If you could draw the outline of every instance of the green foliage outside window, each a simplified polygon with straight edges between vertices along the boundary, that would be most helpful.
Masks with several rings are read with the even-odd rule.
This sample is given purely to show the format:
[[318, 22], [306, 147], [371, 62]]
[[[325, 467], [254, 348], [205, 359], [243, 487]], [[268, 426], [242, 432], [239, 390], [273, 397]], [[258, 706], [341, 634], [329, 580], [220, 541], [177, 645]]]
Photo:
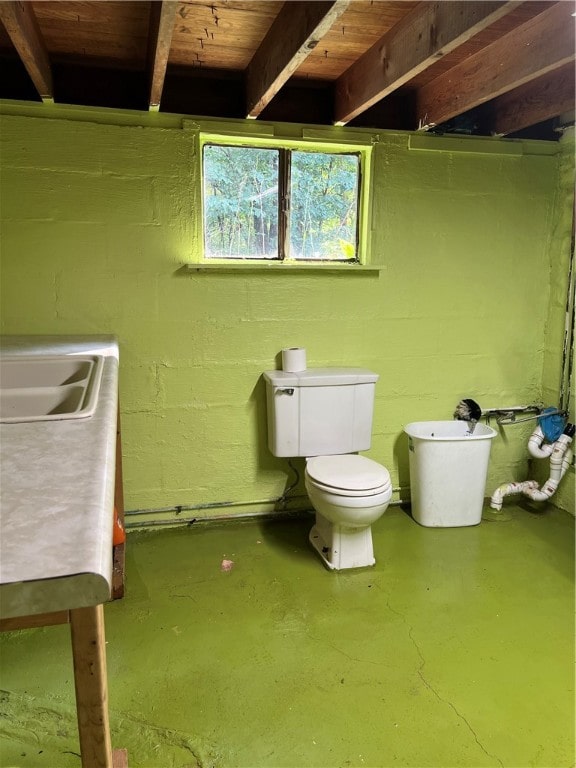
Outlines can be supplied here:
[[329, 259], [333, 260], [352, 259], [356, 258], [356, 232], [357, 226], [359, 158], [355, 155], [333, 154], [293, 151], [291, 169], [290, 254], [294, 259]]
[[210, 257], [229, 258], [278, 258], [278, 181], [279, 151], [274, 149], [244, 148], [225, 146], [205, 145], [204, 150], [204, 214], [206, 255]]
[[203, 171], [205, 255], [209, 258], [324, 260], [353, 260], [357, 259], [359, 180], [360, 163], [358, 154], [345, 154], [206, 144], [204, 148]]

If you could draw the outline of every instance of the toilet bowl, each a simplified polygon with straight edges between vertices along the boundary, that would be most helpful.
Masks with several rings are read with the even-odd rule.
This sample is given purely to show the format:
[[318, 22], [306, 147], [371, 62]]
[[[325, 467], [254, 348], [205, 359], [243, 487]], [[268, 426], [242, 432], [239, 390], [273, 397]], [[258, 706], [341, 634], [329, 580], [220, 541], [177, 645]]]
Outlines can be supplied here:
[[268, 446], [273, 455], [279, 457], [307, 457], [305, 485], [316, 514], [315, 524], [310, 534], [310, 541], [330, 571], [370, 566], [375, 564], [372, 542], [371, 526], [384, 512], [390, 502], [392, 491], [389, 473], [382, 465], [358, 454], [370, 449], [375, 390], [378, 374], [362, 368], [313, 368], [300, 371], [268, 371], [264, 373], [266, 384], [266, 404], [268, 419]]
[[305, 476], [305, 487], [316, 513], [316, 522], [310, 533], [310, 541], [328, 568], [337, 570], [372, 566], [375, 562], [372, 542], [371, 525], [380, 518], [387, 508], [392, 495], [390, 475], [385, 467], [370, 459], [357, 455], [316, 456], [307, 460]]

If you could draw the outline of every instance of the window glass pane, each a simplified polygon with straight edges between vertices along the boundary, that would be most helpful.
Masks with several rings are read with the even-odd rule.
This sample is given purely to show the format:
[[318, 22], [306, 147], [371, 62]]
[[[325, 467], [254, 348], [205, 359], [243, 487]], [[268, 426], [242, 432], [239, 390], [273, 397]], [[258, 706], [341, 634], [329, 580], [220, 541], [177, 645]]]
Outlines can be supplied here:
[[205, 256], [215, 258], [278, 258], [278, 178], [279, 152], [275, 149], [268, 149], [205, 145], [203, 151], [203, 171]]
[[359, 157], [355, 155], [292, 151], [291, 156], [290, 226], [290, 257], [296, 259], [315, 259], [348, 260], [357, 258], [357, 241]]

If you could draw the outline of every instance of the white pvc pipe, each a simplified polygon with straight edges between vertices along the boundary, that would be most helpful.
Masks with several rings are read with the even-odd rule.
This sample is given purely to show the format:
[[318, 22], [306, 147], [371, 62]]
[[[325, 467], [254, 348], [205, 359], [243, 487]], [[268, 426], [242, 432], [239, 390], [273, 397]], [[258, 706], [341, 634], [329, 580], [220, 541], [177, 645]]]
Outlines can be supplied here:
[[[550, 477], [542, 487], [535, 481], [513, 482], [503, 484], [496, 489], [491, 497], [490, 506], [497, 511], [501, 510], [504, 496], [513, 494], [522, 493], [535, 501], [544, 501], [552, 497], [571, 463], [573, 453], [570, 447], [573, 438], [563, 433], [557, 441], [546, 448], [550, 447], [550, 473]], [[532, 455], [536, 456], [532, 449], [536, 448], [536, 442], [540, 445], [543, 439], [543, 435], [539, 427], [529, 439], [534, 443], [530, 446]]]
[[521, 493], [527, 494], [530, 491], [537, 490], [539, 486], [536, 481], [525, 481], [523, 482], [511, 482], [503, 484], [496, 489], [491, 497], [490, 506], [497, 511], [501, 511], [504, 496]]
[[570, 442], [560, 441], [564, 437], [571, 441], [566, 435], [562, 435], [560, 439], [554, 444], [554, 449], [550, 461], [551, 466], [549, 479], [544, 484], [541, 489], [530, 490], [525, 494], [530, 498], [536, 501], [543, 501], [548, 499], [555, 493], [571, 462], [573, 451], [568, 447]]
[[554, 443], [547, 444], [543, 446], [542, 444], [545, 438], [542, 429], [538, 425], [530, 437], [528, 443], [528, 449], [531, 455], [536, 458], [546, 458], [551, 455], [554, 449]]

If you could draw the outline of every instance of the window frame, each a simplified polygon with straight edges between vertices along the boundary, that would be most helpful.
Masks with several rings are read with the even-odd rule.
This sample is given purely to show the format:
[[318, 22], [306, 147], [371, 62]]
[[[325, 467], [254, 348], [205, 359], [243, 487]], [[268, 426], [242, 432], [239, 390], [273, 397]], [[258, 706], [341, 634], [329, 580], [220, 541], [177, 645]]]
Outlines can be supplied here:
[[[310, 139], [297, 139], [229, 133], [224, 134], [200, 131], [198, 147], [199, 165], [199, 188], [201, 204], [200, 234], [201, 252], [199, 263], [204, 266], [223, 266], [244, 265], [268, 267], [332, 268], [337, 267], [355, 269], [369, 264], [371, 222], [370, 217], [372, 154], [372, 142], [369, 136], [362, 142], [356, 140], [348, 141], [319, 140], [316, 136]], [[280, 150], [280, 164], [285, 163], [284, 169], [279, 171], [279, 225], [281, 216], [286, 217], [286, 227], [279, 227], [278, 258], [246, 257], [227, 258], [207, 256], [205, 238], [204, 149], [206, 145], [272, 149]], [[289, 237], [289, 214], [281, 211], [288, 190], [280, 186], [283, 181], [288, 187], [290, 150], [334, 154], [356, 155], [358, 160], [357, 231], [356, 257], [352, 259], [297, 259], [286, 255], [286, 241]]]

